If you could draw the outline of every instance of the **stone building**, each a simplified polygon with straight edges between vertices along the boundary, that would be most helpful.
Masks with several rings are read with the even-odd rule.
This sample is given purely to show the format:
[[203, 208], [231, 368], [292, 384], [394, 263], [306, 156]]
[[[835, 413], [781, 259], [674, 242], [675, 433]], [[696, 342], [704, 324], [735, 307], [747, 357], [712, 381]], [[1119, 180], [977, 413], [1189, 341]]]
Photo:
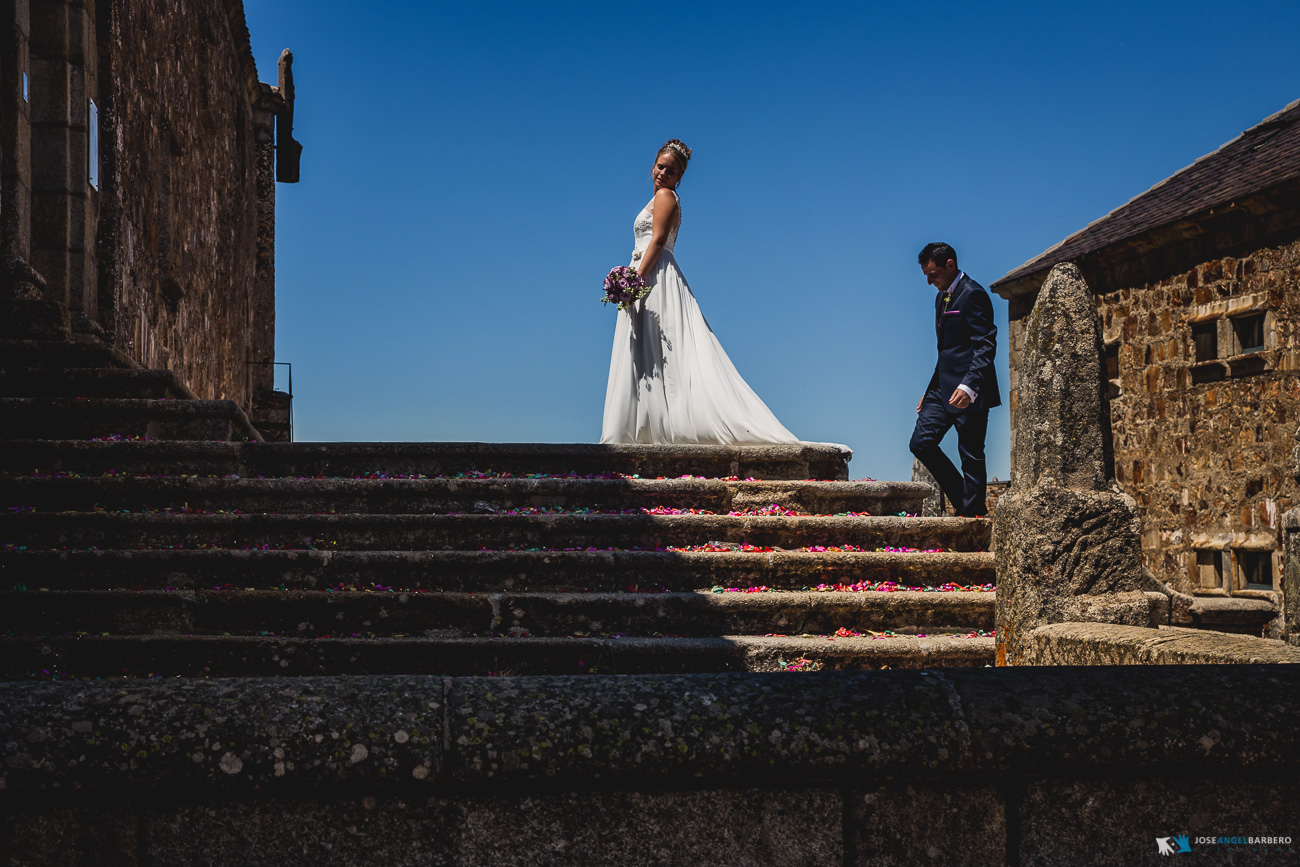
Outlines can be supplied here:
[[282, 56], [278, 88], [259, 82], [240, 0], [0, 0], [0, 253], [4, 258], [0, 295], [9, 336], [67, 333], [70, 340], [98, 338], [142, 367], [169, 369], [196, 397], [233, 400], [253, 416], [272, 396], [274, 349], [274, 180], [296, 181], [299, 146], [292, 139], [291, 55]]
[[1292, 454], [1300, 418], [1300, 104], [1299, 100], [996, 281], [991, 288], [1010, 302], [1010, 409], [1014, 420], [1026, 317], [1051, 266], [1068, 260], [1078, 266], [1092, 290], [1102, 323], [1116, 479], [1136, 501], [1142, 520], [1144, 561], [1155, 577], [1184, 593], [1262, 598], [1280, 605], [1280, 515], [1298, 502]]

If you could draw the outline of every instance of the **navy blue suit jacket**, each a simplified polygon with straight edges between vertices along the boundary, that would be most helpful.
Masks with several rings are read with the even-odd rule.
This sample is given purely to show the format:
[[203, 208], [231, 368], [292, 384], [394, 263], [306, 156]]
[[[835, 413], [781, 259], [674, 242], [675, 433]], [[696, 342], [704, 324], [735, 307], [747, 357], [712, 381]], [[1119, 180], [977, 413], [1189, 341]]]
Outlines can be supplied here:
[[987, 409], [1002, 405], [994, 361], [996, 350], [996, 330], [991, 299], [985, 288], [963, 273], [950, 288], [951, 299], [945, 306], [944, 293], [936, 292], [936, 327], [938, 358], [935, 371], [928, 388], [937, 389], [947, 409], [952, 412], [962, 411], [946, 403], [958, 384], [965, 384], [977, 393], [970, 409]]

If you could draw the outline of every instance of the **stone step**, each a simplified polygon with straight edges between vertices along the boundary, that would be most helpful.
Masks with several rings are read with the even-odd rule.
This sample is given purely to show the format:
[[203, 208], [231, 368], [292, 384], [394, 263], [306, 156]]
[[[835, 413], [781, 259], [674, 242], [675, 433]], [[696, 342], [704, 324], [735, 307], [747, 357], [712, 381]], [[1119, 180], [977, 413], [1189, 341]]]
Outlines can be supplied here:
[[47, 369], [90, 368], [106, 367], [139, 368], [139, 364], [124, 353], [90, 335], [73, 334], [68, 340], [0, 339], [0, 371], [13, 372]]
[[33, 549], [94, 548], [246, 548], [263, 547], [329, 550], [420, 550], [646, 548], [704, 545], [715, 542], [787, 549], [850, 545], [869, 550], [888, 547], [966, 551], [987, 550], [991, 529], [987, 519], [898, 517], [762, 517], [572, 514], [514, 515], [245, 515], [142, 513], [129, 514], [25, 512], [0, 516], [0, 544]]
[[631, 589], [685, 591], [716, 586], [797, 590], [821, 585], [894, 582], [903, 586], [990, 585], [996, 582], [993, 555], [987, 552], [914, 553], [864, 552], [764, 552], [554, 551], [357, 551], [187, 550], [0, 551], [0, 589], [22, 586], [55, 590], [160, 589], [206, 589], [216, 587], [322, 589], [343, 586], [452, 591], [595, 590], [617, 591]]
[[305, 639], [272, 637], [153, 636], [19, 637], [0, 638], [0, 680], [18, 680], [84, 677], [357, 675], [366, 674], [501, 675], [544, 674], [614, 674], [785, 670], [798, 660], [830, 669], [966, 667], [992, 665], [994, 657], [993, 638], [942, 635], [931, 637], [812, 637], [725, 636], [705, 638], [456, 638]]
[[17, 372], [0, 372], [0, 397], [57, 398], [193, 399], [194, 395], [180, 385], [171, 371], [150, 369], [110, 368], [80, 368], [76, 369], [41, 369]]
[[241, 511], [247, 513], [355, 513], [384, 514], [477, 513], [526, 508], [620, 510], [656, 507], [707, 510], [718, 514], [765, 508], [773, 504], [805, 514], [865, 513], [880, 515], [918, 512], [928, 488], [921, 484], [896, 482], [729, 481], [714, 479], [387, 479], [268, 479], [152, 478], [117, 476], [52, 478], [51, 477], [0, 477], [0, 502], [44, 510], [156, 510], [185, 507], [195, 511]]
[[937, 633], [993, 629], [994, 594], [985, 592], [865, 592], [509, 593], [257, 591], [33, 591], [0, 593], [0, 633], [27, 635], [78, 633], [144, 634], [273, 635], [288, 637], [412, 636], [451, 637], [504, 635], [557, 636], [641, 635], [710, 636], [730, 634], [834, 634], [838, 630]]
[[731, 477], [777, 480], [847, 480], [851, 451], [839, 446], [823, 444], [756, 446], [678, 446], [559, 444], [428, 443], [32, 442], [7, 442], [4, 447], [2, 471], [27, 474], [35, 470], [86, 475], [120, 474], [267, 477], [354, 477], [375, 475], [435, 477], [477, 473], [523, 476], [546, 475], [676, 477], [687, 475], [715, 478]]
[[236, 437], [261, 438], [240, 407], [233, 401], [221, 400], [77, 399], [73, 398], [0, 398], [0, 440], [42, 439], [88, 439], [100, 437], [146, 438], [152, 440], [229, 440]]

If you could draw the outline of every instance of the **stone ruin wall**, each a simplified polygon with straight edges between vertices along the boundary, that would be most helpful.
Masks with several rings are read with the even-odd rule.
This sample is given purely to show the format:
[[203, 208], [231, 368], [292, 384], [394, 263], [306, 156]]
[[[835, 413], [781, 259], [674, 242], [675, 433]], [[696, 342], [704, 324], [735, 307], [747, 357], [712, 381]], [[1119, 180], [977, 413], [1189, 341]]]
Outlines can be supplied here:
[[101, 308], [114, 343], [145, 366], [171, 369], [202, 398], [232, 399], [249, 408], [253, 293], [258, 254], [257, 173], [246, 37], [241, 6], [224, 0], [113, 0], [109, 25], [101, 24], [101, 79], [106, 85], [101, 152], [106, 190], [100, 237]]
[[[1117, 481], [1137, 502], [1143, 530], [1143, 552], [1146, 566], [1160, 580], [1187, 594], [1198, 590], [1198, 549], [1271, 548], [1275, 587], [1281, 574], [1281, 514], [1300, 503], [1293, 477], [1293, 449], [1300, 420], [1300, 238], [1279, 245], [1263, 247], [1238, 258], [1213, 258], [1166, 279], [1096, 294], [1107, 349], [1118, 349], [1110, 400]], [[1196, 364], [1191, 320], [1240, 310], [1249, 302], [1270, 312], [1265, 351], [1247, 364], [1225, 362], [1223, 379], [1203, 382], [1205, 365]], [[1016, 413], [1018, 373], [1032, 296], [1013, 299], [1008, 339], [1011, 371], [1011, 413]], [[1229, 357], [1221, 327], [1219, 356]], [[1236, 558], [1229, 558], [1224, 570], [1229, 575]], [[1260, 595], [1258, 591], [1231, 591], [1239, 595]], [[1261, 356], [1266, 370], [1255, 372]]]

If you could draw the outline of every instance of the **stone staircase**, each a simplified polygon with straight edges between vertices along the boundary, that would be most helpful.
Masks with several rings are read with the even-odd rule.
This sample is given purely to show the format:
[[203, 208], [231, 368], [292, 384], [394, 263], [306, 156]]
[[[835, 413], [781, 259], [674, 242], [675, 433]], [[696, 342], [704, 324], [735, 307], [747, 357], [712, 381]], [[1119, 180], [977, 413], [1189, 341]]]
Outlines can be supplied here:
[[547, 674], [759, 671], [988, 665], [993, 661], [994, 572], [986, 520], [916, 517], [929, 488], [910, 482], [847, 481], [847, 454], [832, 446], [705, 447], [257, 442], [228, 402], [190, 400], [166, 373], [87, 363], [59, 368], [57, 351], [7, 343], [3, 351], [0, 486], [0, 679], [370, 674]]

